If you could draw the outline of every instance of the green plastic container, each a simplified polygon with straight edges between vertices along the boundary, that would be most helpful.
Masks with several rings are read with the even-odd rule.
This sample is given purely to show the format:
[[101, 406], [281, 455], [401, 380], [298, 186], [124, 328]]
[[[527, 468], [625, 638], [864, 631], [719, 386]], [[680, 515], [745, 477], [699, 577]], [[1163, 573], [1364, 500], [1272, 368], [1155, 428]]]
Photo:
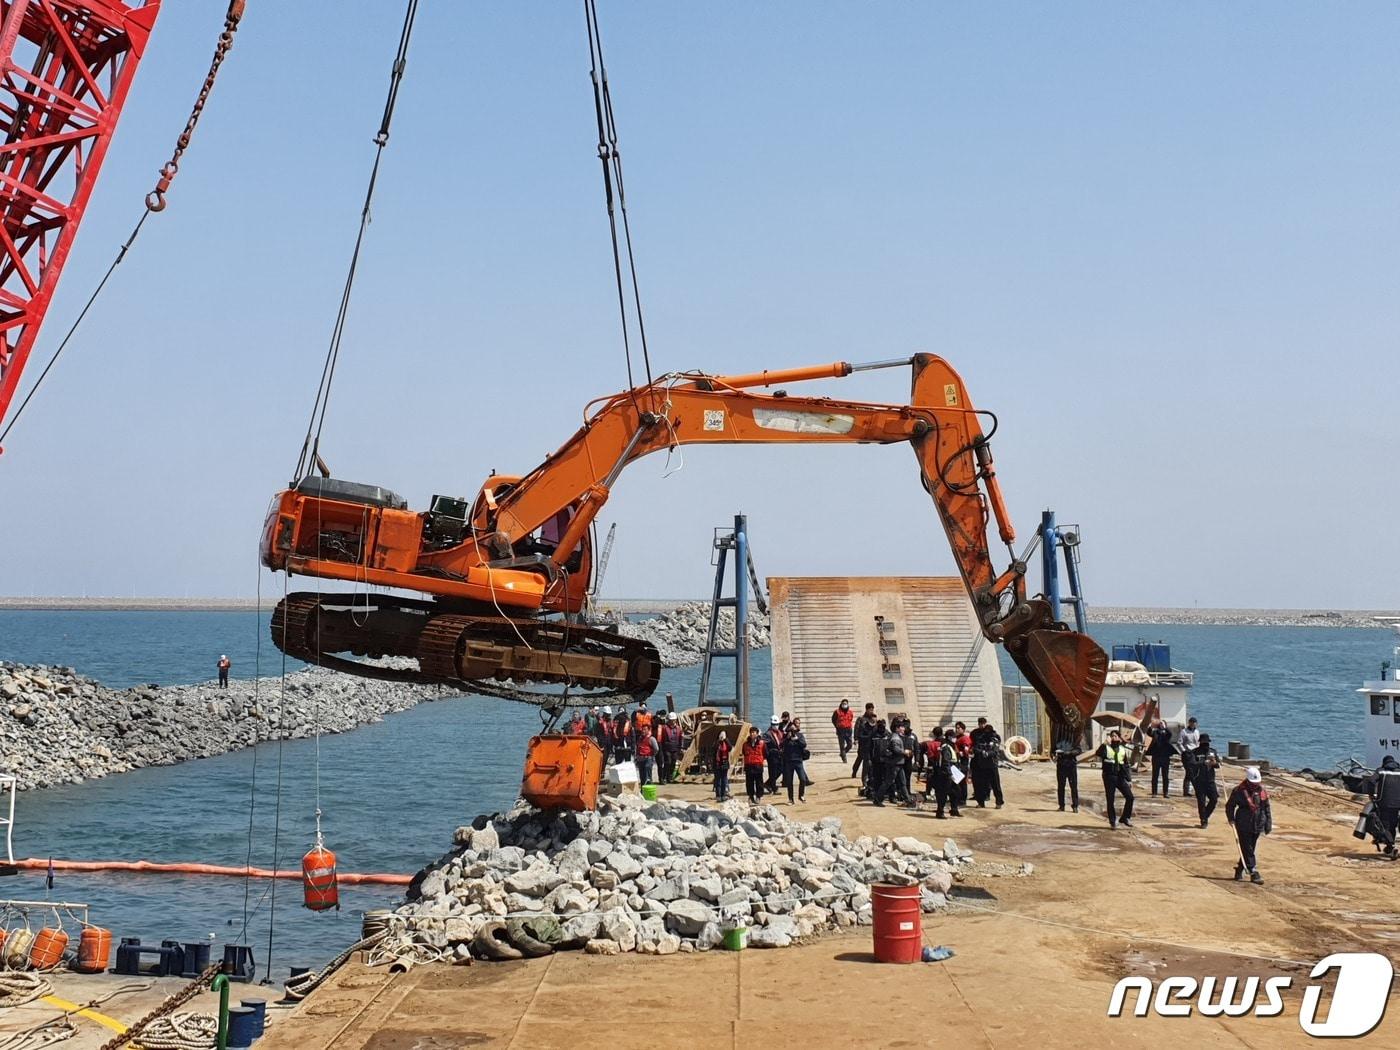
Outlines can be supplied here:
[[747, 927], [738, 927], [723, 931], [723, 946], [726, 950], [735, 951], [744, 950], [747, 946]]
[[653, 784], [646, 784], [641, 786], [641, 791], [642, 797], [648, 801], [656, 801], [657, 797], [657, 785]]

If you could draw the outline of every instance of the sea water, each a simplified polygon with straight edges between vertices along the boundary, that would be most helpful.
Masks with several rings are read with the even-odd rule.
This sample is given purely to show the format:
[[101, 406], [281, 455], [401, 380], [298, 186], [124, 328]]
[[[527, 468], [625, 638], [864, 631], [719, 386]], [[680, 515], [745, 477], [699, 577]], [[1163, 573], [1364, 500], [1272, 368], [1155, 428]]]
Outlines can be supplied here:
[[[314, 841], [314, 814], [319, 802], [326, 839], [343, 871], [413, 873], [448, 850], [453, 830], [476, 815], [509, 807], [520, 783], [524, 741], [541, 726], [535, 708], [506, 701], [469, 696], [426, 703], [350, 733], [259, 747], [173, 766], [150, 768], [74, 785], [20, 794], [14, 837], [14, 856], [195, 862], [293, 868]], [[1197, 675], [1191, 708], [1216, 740], [1246, 739], [1258, 755], [1286, 765], [1325, 768], [1362, 749], [1356, 689], [1390, 652], [1391, 635], [1380, 629], [1094, 624], [1092, 632], [1104, 646], [1143, 639], [1169, 642], [1176, 665]], [[0, 897], [88, 902], [95, 923], [152, 944], [164, 939], [211, 942], [215, 959], [224, 943], [252, 944], [261, 975], [284, 976], [289, 965], [320, 965], [358, 937], [362, 912], [400, 900], [397, 887], [343, 886], [340, 912], [314, 914], [301, 907], [299, 882], [208, 877], [59, 873], [50, 891], [41, 872], [0, 880]], [[212, 678], [217, 657], [229, 654], [237, 677], [281, 675], [282, 657], [267, 642], [266, 618], [250, 612], [0, 612], [0, 660], [70, 666], [110, 686], [185, 684]], [[699, 667], [665, 670], [657, 696], [673, 692], [678, 708], [693, 706], [698, 695]], [[769, 652], [756, 651], [750, 661], [755, 718], [766, 719], [772, 708]], [[1002, 661], [1008, 682], [1016, 681], [1014, 667]]]

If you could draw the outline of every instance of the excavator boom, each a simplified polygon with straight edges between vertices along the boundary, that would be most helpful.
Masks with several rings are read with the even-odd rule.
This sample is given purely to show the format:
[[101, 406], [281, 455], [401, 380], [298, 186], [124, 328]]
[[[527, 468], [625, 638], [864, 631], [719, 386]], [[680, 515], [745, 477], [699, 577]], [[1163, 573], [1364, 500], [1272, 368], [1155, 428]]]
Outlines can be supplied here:
[[[854, 365], [845, 362], [736, 376], [678, 373], [592, 403], [582, 428], [528, 475], [489, 477], [473, 501], [437, 496], [428, 512], [413, 512], [391, 491], [314, 476], [304, 478], [276, 498], [263, 533], [262, 560], [272, 569], [431, 594], [433, 601], [375, 597], [376, 608], [351, 610], [345, 599], [293, 594], [274, 623], [274, 641], [295, 656], [337, 666], [355, 665], [342, 654], [414, 656], [424, 677], [518, 698], [521, 682], [563, 683], [617, 694], [645, 695], [655, 688], [659, 667], [650, 646], [572, 623], [584, 605], [592, 564], [591, 527], [625, 466], [649, 454], [687, 444], [910, 444], [919, 465], [922, 483], [932, 497], [985, 636], [1002, 644], [1043, 698], [1056, 729], [1079, 727], [1096, 706], [1108, 664], [1098, 645], [1053, 619], [1047, 602], [1025, 596], [1025, 563], [1016, 560], [998, 572], [987, 542], [992, 522], [1008, 548], [1015, 539], [980, 418], [955, 370], [939, 357], [923, 354], [901, 361]], [[894, 365], [912, 368], [911, 403], [900, 406], [788, 395], [784, 385]]]

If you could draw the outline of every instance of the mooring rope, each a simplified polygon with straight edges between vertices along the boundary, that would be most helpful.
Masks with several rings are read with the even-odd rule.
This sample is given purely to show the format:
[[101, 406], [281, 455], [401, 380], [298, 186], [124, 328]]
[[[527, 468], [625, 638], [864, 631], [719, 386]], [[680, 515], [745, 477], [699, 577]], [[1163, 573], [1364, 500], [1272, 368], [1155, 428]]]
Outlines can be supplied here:
[[53, 990], [51, 983], [39, 973], [27, 972], [8, 972], [0, 972], [0, 1009], [19, 1006], [51, 994]]
[[287, 999], [299, 1002], [318, 987], [348, 961], [357, 951], [373, 949], [387, 937], [387, 931], [363, 938], [353, 944], [333, 959], [319, 972], [310, 971], [288, 979], [284, 984], [284, 991]]

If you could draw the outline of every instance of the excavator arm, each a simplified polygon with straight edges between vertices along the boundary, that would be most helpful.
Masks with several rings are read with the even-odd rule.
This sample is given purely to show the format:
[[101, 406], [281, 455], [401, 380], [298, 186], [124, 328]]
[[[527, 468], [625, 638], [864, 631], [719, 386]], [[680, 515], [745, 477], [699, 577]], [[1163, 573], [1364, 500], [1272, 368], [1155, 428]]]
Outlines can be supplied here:
[[[279, 496], [264, 533], [263, 559], [271, 568], [432, 593], [439, 609], [456, 608], [450, 641], [432, 609], [414, 609], [400, 599], [382, 620], [399, 619], [397, 640], [362, 632], [359, 646], [342, 644], [356, 617], [308, 607], [294, 632], [301, 643], [296, 655], [326, 663], [324, 642], [365, 655], [413, 655], [439, 679], [480, 683], [483, 677], [575, 682], [648, 692], [655, 684], [654, 654], [624, 651], [573, 659], [570, 671], [552, 670], [520, 625], [536, 629], [546, 614], [574, 614], [582, 607], [593, 523], [626, 465], [652, 453], [690, 444], [909, 444], [916, 455], [924, 488], [933, 499], [985, 636], [1002, 644], [1043, 699], [1057, 730], [1080, 726], [1097, 704], [1108, 662], [1098, 645], [1054, 620], [1047, 602], [1025, 596], [1025, 563], [1015, 558], [998, 572], [988, 544], [991, 521], [1009, 550], [1016, 537], [1001, 496], [987, 437], [959, 375], [942, 358], [922, 354], [906, 360], [859, 365], [840, 363], [738, 376], [679, 373], [590, 404], [583, 427], [528, 475], [489, 477], [468, 511], [463, 500], [460, 519], [444, 518], [442, 496], [426, 514], [413, 514], [390, 493], [376, 501], [352, 490], [370, 489], [311, 476]], [[911, 403], [901, 406], [789, 395], [785, 387], [802, 381], [843, 377], [870, 368], [911, 367]], [[506, 666], [523, 654], [493, 651], [472, 665], [468, 655], [486, 620], [494, 622], [495, 642], [513, 650], [503, 624], [518, 633], [534, 667]], [[559, 661], [582, 656], [565, 641], [556, 647]], [[324, 599], [293, 595], [304, 604]]]

